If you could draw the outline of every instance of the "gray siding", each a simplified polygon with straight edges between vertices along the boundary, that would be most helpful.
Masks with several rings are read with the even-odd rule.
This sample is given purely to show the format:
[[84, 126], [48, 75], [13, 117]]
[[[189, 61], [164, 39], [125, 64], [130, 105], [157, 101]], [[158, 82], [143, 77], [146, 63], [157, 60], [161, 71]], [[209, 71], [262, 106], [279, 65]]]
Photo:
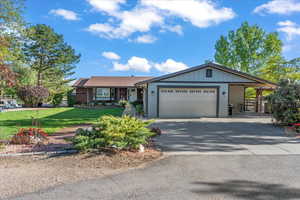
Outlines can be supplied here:
[[[219, 115], [220, 117], [224, 117], [228, 116], [228, 84], [226, 83], [177, 83], [153, 82], [155, 83], [150, 83], [148, 86], [148, 117], [151, 118], [156, 118], [157, 116], [157, 108], [158, 104], [157, 100], [158, 90], [158, 86], [186, 86], [197, 86], [201, 87], [206, 86], [204, 87], [215, 86], [219, 86]], [[179, 107], [180, 106], [180, 102], [178, 102]]]
[[244, 105], [244, 86], [230, 86], [229, 89], [229, 103], [232, 104], [233, 104], [233, 113], [235, 114], [240, 112], [240, 109], [241, 105]]
[[[162, 80], [163, 81], [190, 81], [209, 82], [256, 82], [236, 75], [225, 72], [222, 71], [214, 68], [208, 68], [210, 67], [206, 68], [191, 72], [174, 77]], [[213, 71], [213, 77], [209, 78], [206, 77], [206, 69], [212, 69]]]

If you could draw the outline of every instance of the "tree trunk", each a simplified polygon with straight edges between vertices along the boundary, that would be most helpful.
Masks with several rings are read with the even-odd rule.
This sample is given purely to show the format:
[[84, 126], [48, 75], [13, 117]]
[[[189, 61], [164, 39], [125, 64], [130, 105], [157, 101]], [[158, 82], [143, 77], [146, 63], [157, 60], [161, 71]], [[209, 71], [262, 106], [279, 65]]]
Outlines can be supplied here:
[[41, 81], [42, 75], [40, 71], [38, 71], [37, 76], [37, 86], [41, 87], [39, 86], [41, 86]]

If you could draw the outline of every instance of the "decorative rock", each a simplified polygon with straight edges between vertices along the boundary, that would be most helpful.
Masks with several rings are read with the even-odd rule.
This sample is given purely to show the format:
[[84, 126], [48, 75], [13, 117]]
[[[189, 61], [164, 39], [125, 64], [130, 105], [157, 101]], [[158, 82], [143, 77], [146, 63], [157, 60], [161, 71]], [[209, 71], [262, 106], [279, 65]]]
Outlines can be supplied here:
[[139, 147], [139, 152], [141, 153], [145, 152], [145, 150], [144, 146], [140, 144]]

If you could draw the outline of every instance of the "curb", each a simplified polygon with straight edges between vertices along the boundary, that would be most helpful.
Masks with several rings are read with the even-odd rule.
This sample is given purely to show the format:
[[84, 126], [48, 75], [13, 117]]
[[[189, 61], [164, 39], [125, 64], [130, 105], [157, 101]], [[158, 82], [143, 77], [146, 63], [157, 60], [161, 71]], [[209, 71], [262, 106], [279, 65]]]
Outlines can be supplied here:
[[41, 152], [37, 152], [21, 153], [12, 153], [4, 154], [0, 154], [0, 158], [3, 157], [9, 157], [26, 156], [43, 155], [50, 155], [48, 156], [54, 155], [69, 154], [78, 153], [78, 150], [61, 150], [63, 151], [59, 151], [45, 152], [46, 151]]

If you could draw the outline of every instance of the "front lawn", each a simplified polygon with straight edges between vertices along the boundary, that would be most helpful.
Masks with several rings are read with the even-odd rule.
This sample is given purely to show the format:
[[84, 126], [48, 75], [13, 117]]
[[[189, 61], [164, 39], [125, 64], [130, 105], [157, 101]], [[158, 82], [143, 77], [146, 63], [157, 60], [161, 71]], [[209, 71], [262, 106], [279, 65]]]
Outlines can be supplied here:
[[57, 131], [62, 128], [74, 125], [83, 124], [92, 124], [96, 122], [100, 116], [107, 115], [121, 116], [123, 110], [122, 108], [98, 109], [92, 109], [66, 108], [52, 108], [50, 109], [34, 111], [21, 111], [0, 113], [0, 139], [6, 139], [8, 138], [17, 132], [19, 128], [25, 128], [32, 127], [32, 117], [38, 119], [40, 123], [42, 128], [49, 134], [55, 133]]

